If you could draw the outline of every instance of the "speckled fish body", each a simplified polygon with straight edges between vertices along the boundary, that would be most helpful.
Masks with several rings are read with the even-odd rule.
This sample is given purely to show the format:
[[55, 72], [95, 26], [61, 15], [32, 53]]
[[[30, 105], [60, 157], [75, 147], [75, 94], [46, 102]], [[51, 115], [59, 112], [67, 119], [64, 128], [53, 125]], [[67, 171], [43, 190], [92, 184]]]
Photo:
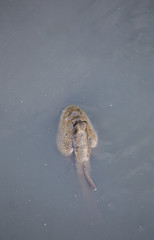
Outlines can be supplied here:
[[[90, 178], [87, 172], [90, 170], [90, 164], [83, 164], [87, 162], [89, 162], [90, 154], [90, 150], [91, 148], [95, 148], [98, 142], [98, 138], [96, 133], [89, 119], [85, 113], [85, 112], [81, 110], [78, 106], [72, 105], [67, 107], [62, 111], [58, 128], [57, 141], [57, 145], [59, 150], [64, 156], [68, 156], [72, 154], [73, 150], [75, 155], [76, 161], [77, 170], [78, 174], [81, 174], [81, 168], [83, 173], [84, 171], [85, 176], [90, 185], [91, 185], [89, 180]], [[89, 165], [89, 169], [88, 171], [88, 167], [85, 172], [83, 166]], [[87, 174], [88, 177], [86, 177]]]

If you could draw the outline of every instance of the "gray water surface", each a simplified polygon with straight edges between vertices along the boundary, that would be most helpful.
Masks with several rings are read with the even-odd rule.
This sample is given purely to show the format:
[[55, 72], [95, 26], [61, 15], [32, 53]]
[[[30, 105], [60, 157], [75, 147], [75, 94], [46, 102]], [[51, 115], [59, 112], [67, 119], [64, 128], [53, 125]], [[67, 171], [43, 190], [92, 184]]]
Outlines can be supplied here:
[[[80, 0], [76, 1], [68, 0], [23, 1], [13, 0], [0, 2], [0, 139], [0, 240], [36, 240], [67, 239], [139, 240], [154, 240], [154, 87], [154, 2], [150, 0]], [[78, 180], [72, 158], [65, 158], [58, 151], [56, 145], [57, 128], [61, 110], [69, 104], [77, 104], [86, 112], [95, 127], [99, 137], [99, 146], [92, 152], [91, 161], [91, 174], [98, 188], [98, 192], [92, 192], [87, 185], [83, 188]]]

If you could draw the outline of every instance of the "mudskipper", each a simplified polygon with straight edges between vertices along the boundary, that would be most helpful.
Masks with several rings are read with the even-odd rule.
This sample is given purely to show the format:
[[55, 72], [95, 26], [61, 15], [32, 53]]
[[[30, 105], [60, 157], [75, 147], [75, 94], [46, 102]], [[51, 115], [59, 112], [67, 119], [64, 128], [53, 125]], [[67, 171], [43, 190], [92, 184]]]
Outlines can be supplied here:
[[84, 175], [92, 190], [96, 190], [97, 189], [95, 185], [90, 176], [90, 154], [91, 148], [95, 148], [97, 146], [98, 140], [97, 134], [89, 119], [83, 110], [81, 110], [78, 106], [73, 105], [66, 107], [62, 112], [58, 128], [57, 141], [57, 145], [59, 150], [64, 156], [68, 156], [72, 154], [74, 152], [75, 157], [76, 161], [76, 165], [77, 171], [79, 178], [83, 176]]

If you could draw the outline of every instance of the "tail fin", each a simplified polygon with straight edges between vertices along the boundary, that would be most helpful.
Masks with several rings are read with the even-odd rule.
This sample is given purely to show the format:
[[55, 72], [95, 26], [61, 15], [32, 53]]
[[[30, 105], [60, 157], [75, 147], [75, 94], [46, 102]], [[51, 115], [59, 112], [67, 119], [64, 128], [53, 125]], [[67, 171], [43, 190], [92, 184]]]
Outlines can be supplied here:
[[96, 192], [97, 188], [96, 186], [90, 177], [87, 170], [85, 165], [83, 163], [83, 171], [86, 179], [88, 183], [94, 192], [95, 190]]

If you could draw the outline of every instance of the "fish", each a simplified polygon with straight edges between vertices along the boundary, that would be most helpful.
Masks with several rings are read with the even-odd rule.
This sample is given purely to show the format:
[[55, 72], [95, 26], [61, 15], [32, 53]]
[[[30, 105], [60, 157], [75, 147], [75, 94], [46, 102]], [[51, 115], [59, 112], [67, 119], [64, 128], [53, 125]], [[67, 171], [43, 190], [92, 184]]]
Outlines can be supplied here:
[[63, 110], [61, 114], [59, 123], [58, 127], [57, 140], [57, 146], [60, 153], [66, 157], [73, 154], [74, 152], [77, 172], [80, 179], [84, 176], [89, 185], [93, 191], [97, 191], [97, 188], [90, 176], [90, 156], [91, 148], [95, 148], [97, 146], [98, 142], [98, 137], [96, 132], [85, 112], [78, 106], [74, 105], [70, 105]]

